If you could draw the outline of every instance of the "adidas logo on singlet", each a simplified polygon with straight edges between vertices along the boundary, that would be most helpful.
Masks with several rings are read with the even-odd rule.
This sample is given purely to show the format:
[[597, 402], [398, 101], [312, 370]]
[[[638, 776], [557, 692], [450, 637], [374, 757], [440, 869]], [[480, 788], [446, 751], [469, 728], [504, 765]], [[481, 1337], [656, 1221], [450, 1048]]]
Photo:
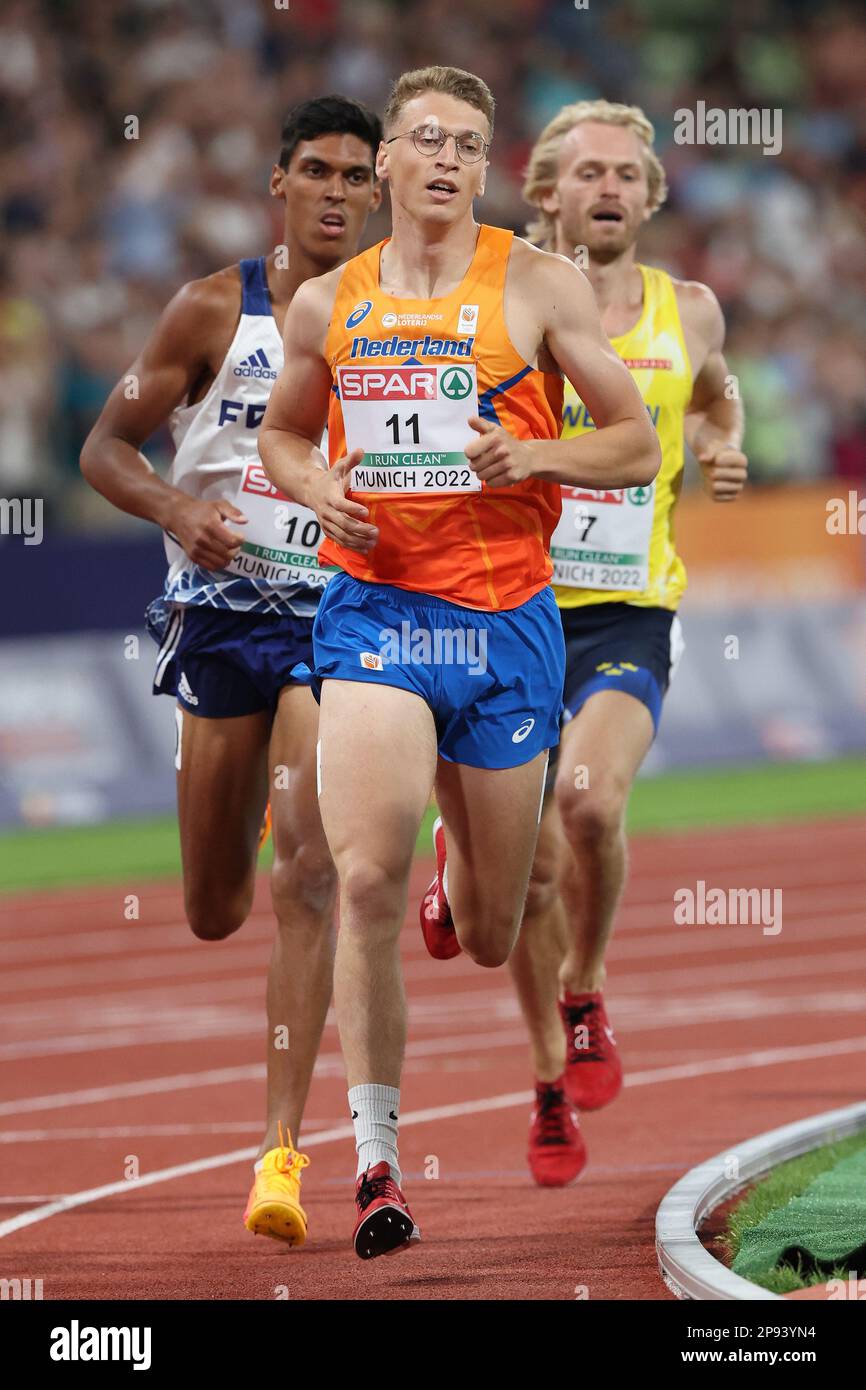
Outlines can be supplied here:
[[255, 353], [244, 359], [238, 367], [234, 368], [233, 374], [240, 377], [271, 380], [276, 380], [277, 372], [272, 369], [263, 348], [259, 348]]

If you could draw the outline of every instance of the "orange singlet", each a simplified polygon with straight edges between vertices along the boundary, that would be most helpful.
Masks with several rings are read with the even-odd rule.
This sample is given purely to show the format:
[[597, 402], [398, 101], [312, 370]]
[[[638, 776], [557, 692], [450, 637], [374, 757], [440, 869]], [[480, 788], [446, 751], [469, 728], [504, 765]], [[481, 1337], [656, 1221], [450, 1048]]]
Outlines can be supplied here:
[[526, 365], [510, 341], [504, 318], [503, 298], [513, 232], [481, 225], [474, 257], [463, 281], [450, 295], [432, 300], [397, 300], [379, 287], [381, 243], [346, 263], [339, 284], [324, 353], [334, 379], [328, 422], [330, 465], [357, 447], [365, 449], [365, 459], [353, 470], [350, 496], [369, 507], [369, 521], [379, 528], [379, 541], [367, 556], [325, 539], [319, 553], [321, 565], [337, 565], [357, 579], [430, 594], [476, 610], [506, 610], [519, 606], [545, 587], [553, 573], [548, 544], [561, 512], [560, 485], [532, 480], [494, 490], [479, 482], [462, 450], [477, 435], [466, 422], [475, 414], [499, 424], [520, 439], [558, 439], [561, 431], [563, 387], [561, 378]]

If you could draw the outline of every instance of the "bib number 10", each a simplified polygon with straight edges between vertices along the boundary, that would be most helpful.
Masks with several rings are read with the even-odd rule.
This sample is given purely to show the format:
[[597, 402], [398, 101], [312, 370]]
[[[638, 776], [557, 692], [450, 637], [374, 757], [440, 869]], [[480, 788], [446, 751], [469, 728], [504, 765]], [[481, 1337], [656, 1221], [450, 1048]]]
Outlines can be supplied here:
[[[308, 549], [318, 549], [321, 537], [321, 526], [316, 518], [312, 517], [304, 522], [300, 535], [297, 539], [301, 545]], [[296, 540], [296, 533], [300, 519], [296, 513], [290, 517], [286, 532], [285, 543], [289, 545], [294, 544]]]

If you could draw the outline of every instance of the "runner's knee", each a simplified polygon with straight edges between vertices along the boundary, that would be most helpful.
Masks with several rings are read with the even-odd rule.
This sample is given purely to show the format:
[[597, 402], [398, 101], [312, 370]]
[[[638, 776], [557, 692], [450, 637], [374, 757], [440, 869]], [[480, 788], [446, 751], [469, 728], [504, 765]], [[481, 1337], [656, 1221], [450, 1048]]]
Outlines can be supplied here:
[[474, 926], [460, 938], [463, 949], [476, 965], [485, 968], [496, 968], [503, 965], [509, 957], [516, 934], [510, 924], [500, 922], [491, 932]]
[[271, 890], [273, 906], [279, 921], [300, 922], [305, 918], [321, 919], [332, 914], [336, 892], [336, 871], [326, 845], [322, 842], [312, 843], [302, 842], [285, 849], [277, 844], [271, 875]]
[[478, 899], [464, 924], [458, 924], [459, 941], [464, 951], [477, 965], [487, 968], [497, 968], [506, 962], [516, 939], [519, 926], [519, 915], [512, 910]]
[[544, 917], [556, 901], [558, 893], [558, 880], [556, 863], [553, 859], [537, 856], [531, 872], [524, 909], [522, 930], [526, 930], [528, 924]]
[[602, 844], [621, 833], [629, 787], [627, 782], [613, 774], [598, 774], [588, 787], [575, 788], [569, 781], [557, 781], [555, 794], [565, 836], [572, 845], [592, 846]]
[[196, 885], [185, 888], [185, 908], [188, 923], [194, 935], [201, 940], [214, 941], [226, 939], [241, 927], [249, 914], [252, 904], [253, 888], [218, 895], [211, 885]]
[[376, 931], [380, 928], [390, 933], [395, 923], [397, 932], [402, 924], [408, 866], [385, 865], [368, 858], [355, 858], [341, 866], [339, 878], [341, 901], [341, 931], [347, 925]]

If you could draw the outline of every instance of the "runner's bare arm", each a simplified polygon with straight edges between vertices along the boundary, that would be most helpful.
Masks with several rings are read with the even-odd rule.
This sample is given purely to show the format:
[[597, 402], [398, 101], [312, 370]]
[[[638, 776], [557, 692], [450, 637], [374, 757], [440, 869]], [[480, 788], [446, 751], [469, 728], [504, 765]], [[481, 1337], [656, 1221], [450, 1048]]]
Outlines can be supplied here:
[[378, 528], [367, 524], [368, 509], [346, 497], [351, 470], [363, 457], [362, 450], [356, 450], [329, 469], [318, 445], [327, 421], [332, 382], [331, 372], [322, 354], [342, 268], [302, 284], [290, 305], [284, 325], [284, 367], [271, 392], [259, 437], [259, 451], [268, 478], [288, 497], [314, 510], [326, 535], [346, 547], [366, 554], [378, 540]]
[[747, 477], [747, 459], [741, 448], [744, 425], [743, 406], [723, 354], [725, 328], [723, 315], [715, 295], [708, 287], [696, 281], [677, 284], [677, 297], [684, 329], [692, 352], [703, 357], [694, 379], [692, 395], [685, 417], [685, 437], [701, 468], [705, 489], [715, 501], [733, 501], [742, 493]]
[[210, 369], [213, 345], [227, 346], [240, 301], [237, 285], [226, 272], [185, 285], [168, 304], [138, 358], [114, 388], [85, 443], [80, 460], [81, 471], [91, 486], [119, 509], [151, 521], [175, 536], [192, 559], [210, 569], [222, 568], [239, 547], [241, 539], [224, 525], [224, 520], [243, 521], [243, 514], [227, 502], [204, 502], [191, 497], [163, 480], [141, 452], [141, 445], [165, 422], [173, 409], [182, 402], [201, 376]]
[[597, 488], [648, 485], [657, 474], [661, 458], [657, 437], [639, 393], [629, 373], [603, 333], [594, 294], [583, 274], [564, 258], [527, 249], [520, 250], [522, 293], [537, 309], [543, 343], [577, 391], [596, 424], [596, 430], [569, 440], [519, 441], [488, 422], [478, 422], [480, 437], [465, 450], [482, 480], [498, 487], [531, 476], [542, 480]]

